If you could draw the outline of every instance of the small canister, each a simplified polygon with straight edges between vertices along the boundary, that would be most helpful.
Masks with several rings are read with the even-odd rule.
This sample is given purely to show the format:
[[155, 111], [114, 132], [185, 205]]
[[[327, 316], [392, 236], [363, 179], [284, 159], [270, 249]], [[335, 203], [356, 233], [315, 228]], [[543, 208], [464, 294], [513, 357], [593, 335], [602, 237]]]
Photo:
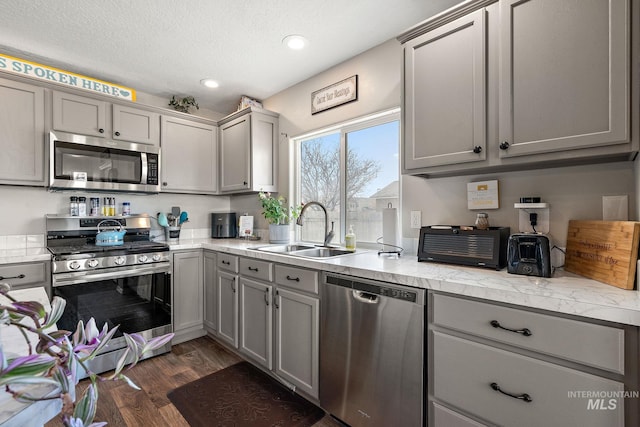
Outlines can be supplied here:
[[122, 214], [123, 216], [127, 216], [131, 215], [131, 209], [130, 202], [123, 202], [122, 205]]
[[485, 230], [489, 229], [489, 225], [488, 214], [486, 213], [478, 213], [476, 218], [475, 225], [477, 229], [481, 230]]
[[81, 216], [87, 216], [87, 212], [86, 197], [82, 196], [81, 195], [78, 199], [78, 215]]
[[99, 216], [100, 214], [100, 199], [98, 198], [90, 198], [90, 216]]
[[77, 216], [79, 215], [78, 198], [77, 196], [71, 196], [70, 199], [69, 210], [69, 214], [72, 216]]

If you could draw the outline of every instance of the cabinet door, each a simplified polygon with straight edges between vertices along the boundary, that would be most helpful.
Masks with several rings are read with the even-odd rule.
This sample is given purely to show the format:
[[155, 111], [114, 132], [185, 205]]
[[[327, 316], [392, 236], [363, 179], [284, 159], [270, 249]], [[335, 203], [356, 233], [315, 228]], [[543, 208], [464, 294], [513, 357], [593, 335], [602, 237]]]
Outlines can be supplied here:
[[217, 134], [214, 126], [177, 118], [162, 116], [161, 164], [162, 192], [209, 193], [215, 193], [217, 189]]
[[38, 184], [45, 185], [45, 167], [44, 163], [45, 155], [44, 108], [44, 89], [35, 86], [3, 79], [0, 79], [0, 139], [0, 183], [34, 185]]
[[485, 10], [479, 10], [406, 43], [404, 51], [404, 125], [404, 169], [414, 169], [486, 160], [486, 81], [485, 58], [486, 52]]
[[224, 271], [217, 271], [217, 312], [218, 336], [225, 340], [235, 348], [238, 348], [238, 297], [237, 286], [238, 276]]
[[117, 140], [122, 140], [152, 145], [158, 146], [160, 143], [159, 139], [160, 133], [160, 115], [156, 113], [135, 108], [114, 104], [112, 107], [112, 120], [113, 124], [112, 137]]
[[249, 189], [251, 180], [250, 171], [250, 160], [251, 151], [250, 139], [251, 135], [250, 133], [251, 115], [245, 115], [220, 126], [220, 191], [225, 192], [240, 191]]
[[203, 322], [203, 312], [204, 308], [202, 303], [204, 295], [203, 288], [203, 260], [201, 251], [191, 251], [193, 252], [176, 253], [173, 257], [174, 264], [173, 269], [174, 309], [174, 332], [196, 327], [202, 328]]
[[508, 0], [500, 2], [500, 111], [499, 130], [500, 158], [625, 143], [629, 141], [629, 6], [627, 0], [586, 0], [578, 2], [568, 2], [553, 0]]
[[273, 116], [256, 112], [251, 112], [251, 140], [250, 153], [251, 157], [250, 170], [250, 189], [254, 191], [277, 191], [278, 167], [277, 163], [278, 155], [278, 117]]
[[92, 136], [103, 137], [106, 135], [106, 123], [107, 103], [103, 101], [60, 92], [53, 91], [53, 129], [68, 132]]
[[319, 323], [319, 299], [311, 297], [287, 290], [278, 288], [276, 292], [276, 373], [313, 397], [318, 397], [318, 379]]
[[239, 294], [240, 318], [239, 325], [240, 327], [239, 350], [266, 368], [272, 369], [272, 342], [273, 338], [272, 325], [272, 286], [267, 284], [241, 277], [240, 280], [240, 296]]
[[204, 258], [204, 323], [207, 329], [212, 332], [215, 332], [217, 328], [216, 317], [217, 306], [216, 301], [217, 299], [216, 284], [217, 286], [216, 275], [217, 266], [216, 268], [216, 253], [208, 251], [204, 251]]

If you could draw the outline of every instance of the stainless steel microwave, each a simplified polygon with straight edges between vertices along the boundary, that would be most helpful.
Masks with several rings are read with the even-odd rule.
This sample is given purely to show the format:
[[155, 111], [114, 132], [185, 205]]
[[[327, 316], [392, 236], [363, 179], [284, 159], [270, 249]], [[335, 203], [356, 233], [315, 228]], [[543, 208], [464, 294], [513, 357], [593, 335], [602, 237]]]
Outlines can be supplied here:
[[159, 178], [160, 148], [155, 146], [118, 141], [61, 132], [50, 132], [50, 175], [49, 188], [54, 189], [70, 189], [156, 193], [160, 191]]

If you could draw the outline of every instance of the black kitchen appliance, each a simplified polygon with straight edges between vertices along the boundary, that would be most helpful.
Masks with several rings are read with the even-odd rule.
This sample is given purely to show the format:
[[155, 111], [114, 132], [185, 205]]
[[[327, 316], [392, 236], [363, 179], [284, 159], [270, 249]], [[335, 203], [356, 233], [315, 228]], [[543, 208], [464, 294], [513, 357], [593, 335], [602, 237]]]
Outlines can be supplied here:
[[521, 233], [523, 234], [514, 234], [509, 237], [508, 244], [508, 273], [544, 277], [551, 277], [550, 247], [549, 238], [543, 235]]
[[237, 221], [235, 213], [211, 213], [211, 238], [237, 238]]
[[507, 243], [510, 232], [509, 227], [489, 227], [489, 229], [481, 230], [473, 227], [433, 225], [421, 227], [418, 251], [418, 261], [427, 261], [448, 263], [493, 268], [497, 270], [504, 268], [507, 264]]

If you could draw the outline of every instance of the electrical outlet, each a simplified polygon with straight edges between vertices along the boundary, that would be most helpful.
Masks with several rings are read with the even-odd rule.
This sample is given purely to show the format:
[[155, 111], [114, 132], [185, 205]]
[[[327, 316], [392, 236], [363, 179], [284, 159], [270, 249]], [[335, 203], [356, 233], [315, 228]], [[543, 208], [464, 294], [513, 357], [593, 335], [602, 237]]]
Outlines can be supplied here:
[[422, 223], [421, 218], [421, 211], [411, 211], [410, 222], [410, 228], [421, 228]]

